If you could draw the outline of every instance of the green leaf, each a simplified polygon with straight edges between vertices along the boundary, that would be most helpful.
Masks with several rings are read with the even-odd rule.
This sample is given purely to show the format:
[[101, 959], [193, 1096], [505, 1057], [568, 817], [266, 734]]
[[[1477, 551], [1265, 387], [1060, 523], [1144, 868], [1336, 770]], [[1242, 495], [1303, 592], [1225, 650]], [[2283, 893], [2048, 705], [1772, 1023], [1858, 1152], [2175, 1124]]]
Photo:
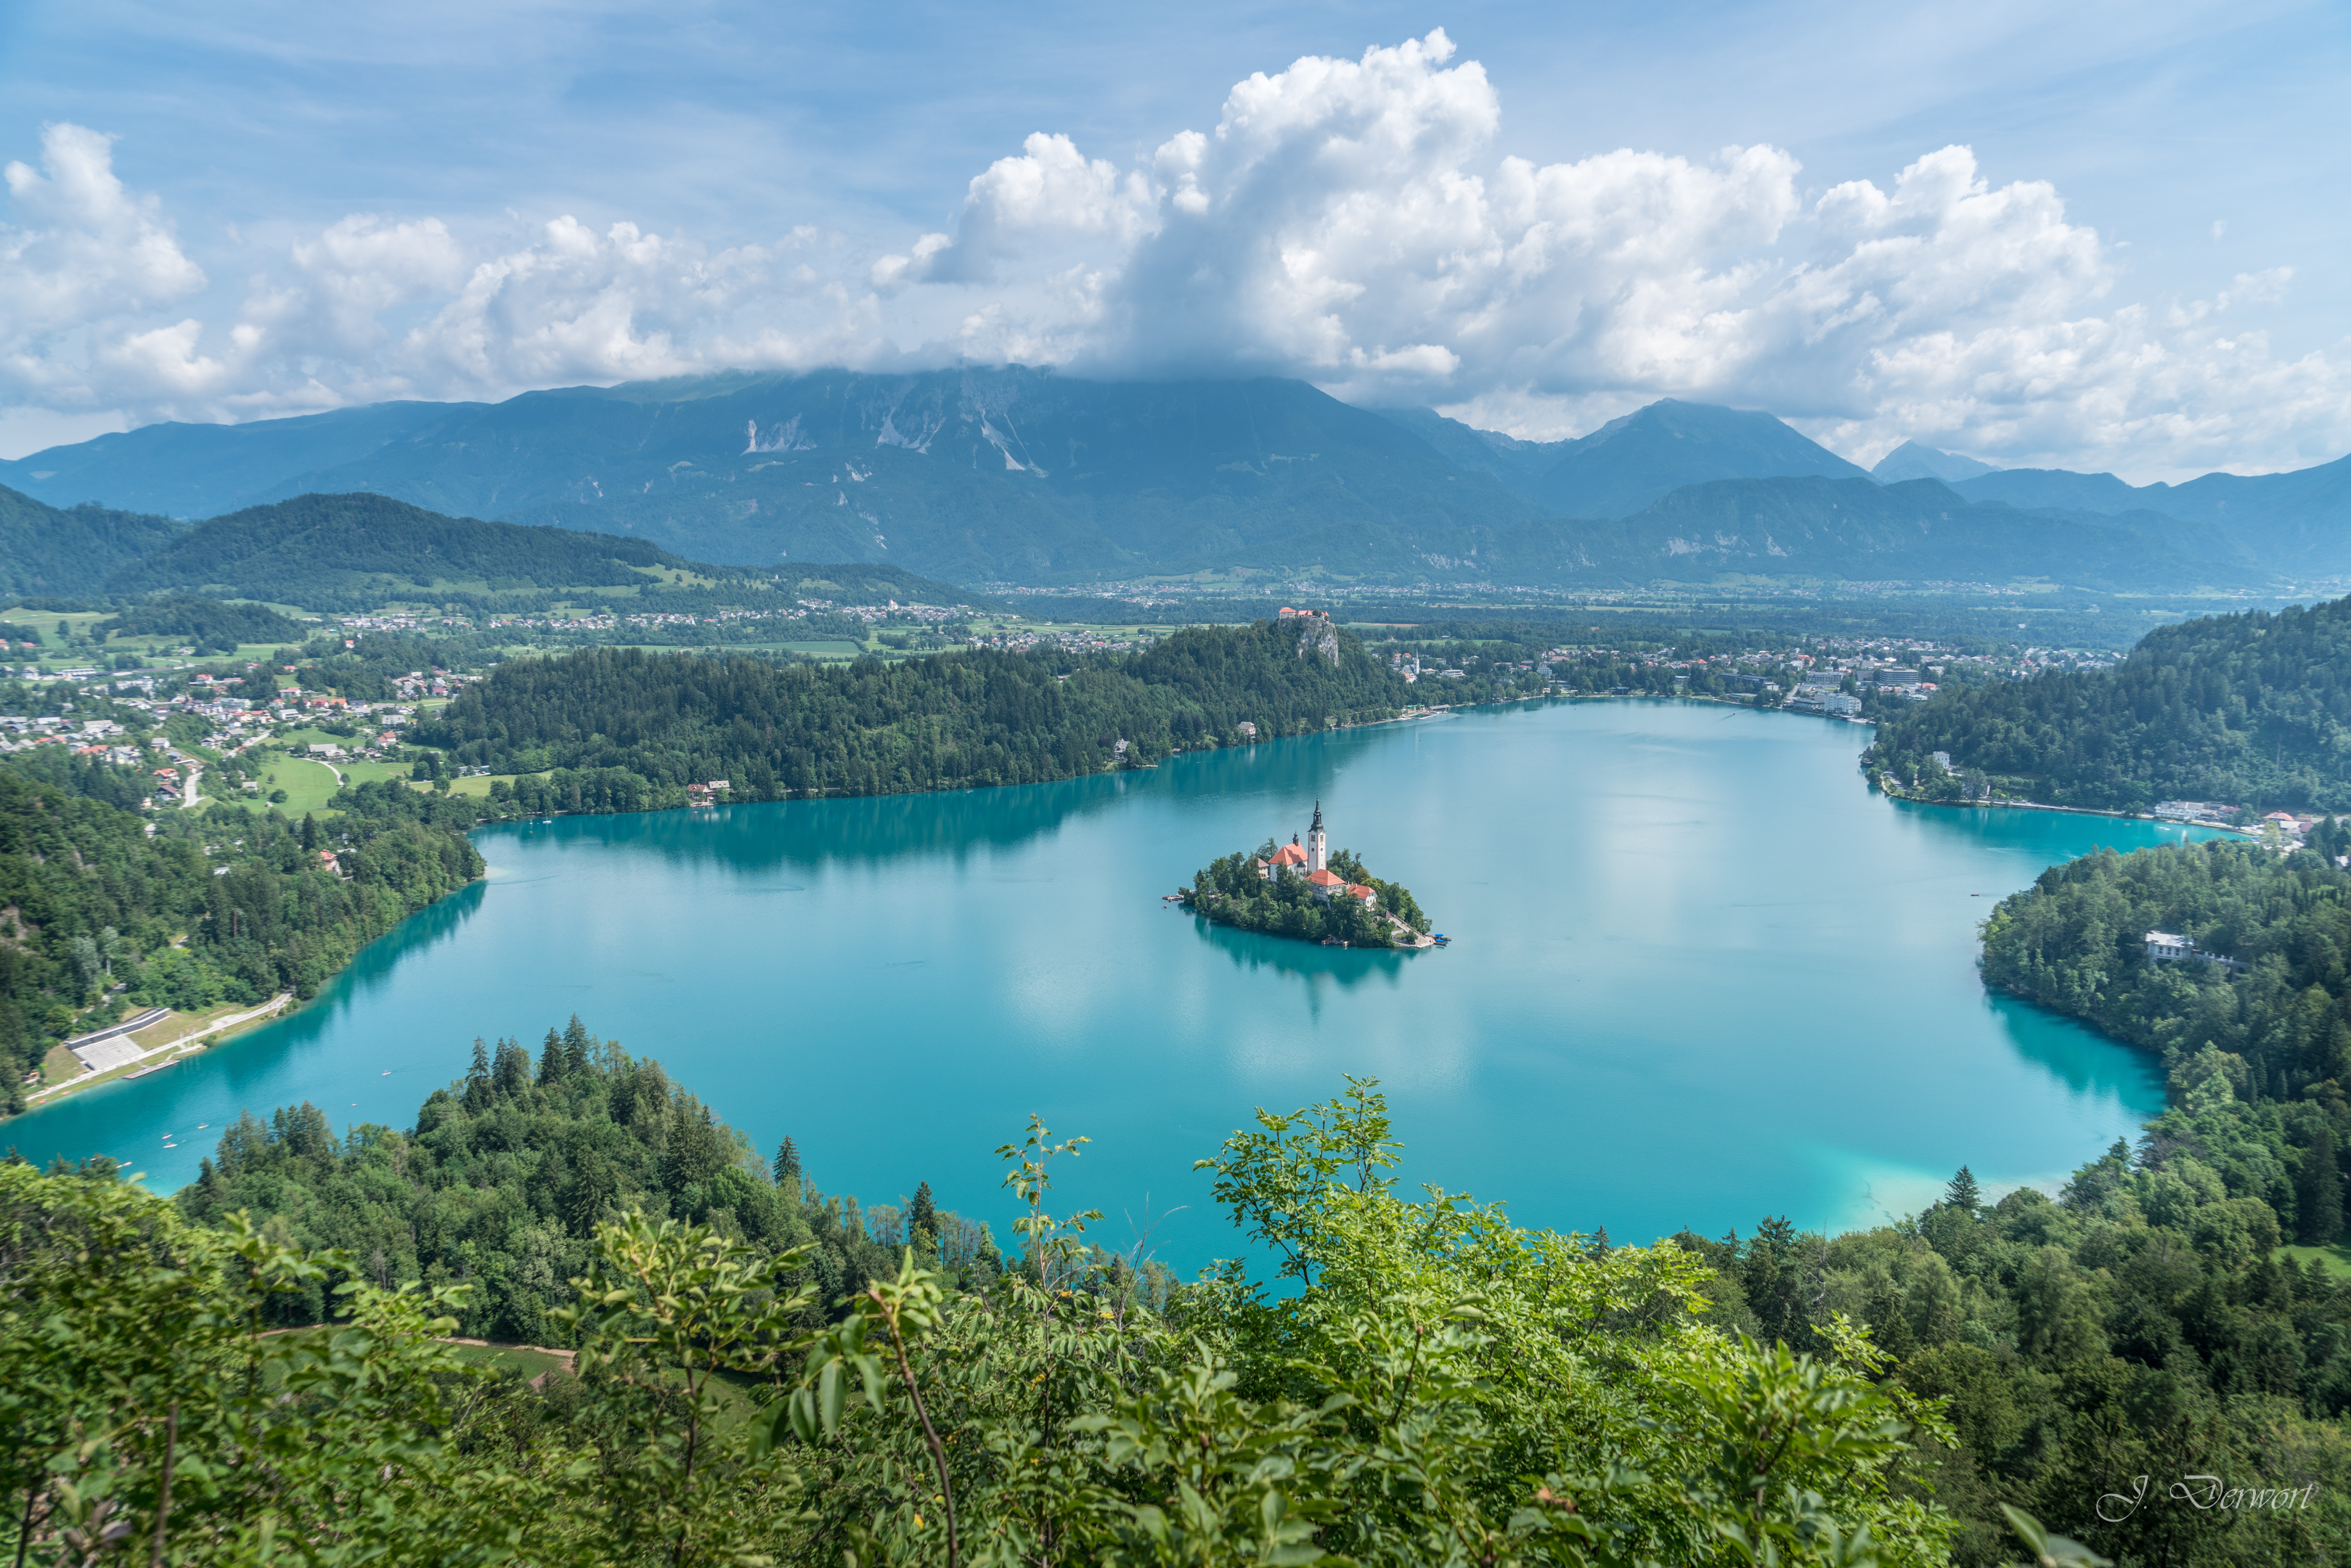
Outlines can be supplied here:
[[815, 1402], [810, 1393], [805, 1388], [795, 1392], [787, 1403], [786, 1407], [792, 1429], [804, 1444], [813, 1447], [819, 1440], [820, 1429]]
[[828, 1437], [837, 1433], [842, 1407], [843, 1395], [841, 1362], [834, 1360], [826, 1364], [819, 1376], [818, 1403], [822, 1429]]

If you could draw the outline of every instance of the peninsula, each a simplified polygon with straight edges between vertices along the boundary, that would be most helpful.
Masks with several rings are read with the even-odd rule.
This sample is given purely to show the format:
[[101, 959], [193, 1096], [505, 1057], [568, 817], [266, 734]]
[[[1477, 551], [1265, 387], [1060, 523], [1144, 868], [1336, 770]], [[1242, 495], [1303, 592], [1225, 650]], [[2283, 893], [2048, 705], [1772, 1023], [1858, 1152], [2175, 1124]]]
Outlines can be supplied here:
[[1211, 922], [1286, 937], [1354, 947], [1426, 947], [1437, 945], [1428, 922], [1407, 888], [1374, 878], [1351, 851], [1329, 852], [1319, 800], [1302, 844], [1295, 834], [1286, 846], [1269, 839], [1254, 854], [1238, 852], [1214, 862], [1196, 873], [1193, 886], [1178, 893], [1184, 905]]

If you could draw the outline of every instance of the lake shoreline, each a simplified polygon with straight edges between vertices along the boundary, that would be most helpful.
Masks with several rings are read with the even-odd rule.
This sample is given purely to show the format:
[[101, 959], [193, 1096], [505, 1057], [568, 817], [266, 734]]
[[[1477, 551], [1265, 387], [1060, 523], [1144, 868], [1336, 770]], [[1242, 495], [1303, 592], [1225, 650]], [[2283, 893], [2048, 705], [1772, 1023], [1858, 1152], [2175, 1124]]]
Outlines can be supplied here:
[[[345, 1125], [410, 1126], [427, 1094], [461, 1074], [475, 1036], [537, 1038], [571, 1014], [702, 1092], [764, 1149], [790, 1134], [830, 1188], [884, 1197], [924, 1180], [962, 1212], [994, 1216], [985, 1153], [1030, 1110], [1094, 1140], [1069, 1197], [1115, 1216], [1153, 1192], [1153, 1211], [1198, 1201], [1184, 1172], [1252, 1106], [1308, 1103], [1353, 1072], [1388, 1084], [1416, 1172], [1457, 1189], [1513, 1191], [1541, 1223], [1621, 1235], [1747, 1228], [1759, 1205], [1838, 1229], [1922, 1205], [1962, 1162], [1991, 1181], [2036, 1179], [2088, 1157], [2161, 1108], [2157, 1077], [2137, 1050], [2001, 997], [1983, 1006], [1969, 890], [2004, 894], [2109, 835], [2062, 814], [1892, 813], [1853, 774], [1865, 737], [1829, 727], [1754, 723], [1687, 701], [1467, 704], [1438, 723], [1183, 752], [1181, 765], [1028, 786], [776, 802], [761, 811], [597, 813], [501, 822], [488, 895], [443, 900], [368, 949], [292, 1018], [238, 1034], [236, 1049], [57, 1106], [10, 1132], [28, 1159], [110, 1154], [164, 1192], [191, 1180], [204, 1153], [186, 1130], [308, 1102]], [[1161, 899], [1209, 855], [1320, 798], [1415, 891], [1448, 908], [1449, 963], [1160, 918]], [[871, 1061], [828, 1044], [847, 1039], [908, 1063], [904, 1135], [872, 1143], [807, 1105], [862, 1092]], [[1827, 1088], [1759, 1140], [1755, 1118], [1789, 1093], [1789, 1051]], [[1184, 1268], [1231, 1247], [1182, 1213], [1160, 1244]], [[1929, 1048], [1888, 1059], [1875, 1018], [1916, 1016]], [[795, 998], [787, 1017], [743, 977], [775, 969]], [[1609, 1105], [1562, 1138], [1562, 1107]]]

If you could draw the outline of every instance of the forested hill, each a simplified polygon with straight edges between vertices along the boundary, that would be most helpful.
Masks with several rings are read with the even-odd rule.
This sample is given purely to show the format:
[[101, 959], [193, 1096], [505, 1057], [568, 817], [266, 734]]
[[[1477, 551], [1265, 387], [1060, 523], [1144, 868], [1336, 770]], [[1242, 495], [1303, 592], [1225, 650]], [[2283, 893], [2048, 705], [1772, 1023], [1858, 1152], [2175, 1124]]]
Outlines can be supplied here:
[[1119, 763], [1144, 764], [1176, 751], [1236, 743], [1246, 721], [1264, 738], [1393, 716], [1407, 701], [1405, 683], [1327, 620], [1310, 617], [1180, 632], [1144, 650], [1115, 657], [968, 652], [887, 665], [869, 661], [843, 666], [778, 665], [760, 659], [597, 649], [554, 658], [508, 661], [415, 733], [419, 743], [448, 748], [455, 763], [525, 775], [552, 768], [619, 770], [652, 787], [642, 804], [678, 803], [684, 784], [726, 778], [737, 800], [779, 799], [788, 793], [876, 794], [1043, 781], [1092, 773]]
[[363, 599], [371, 604], [437, 586], [501, 591], [520, 588], [638, 586], [658, 580], [661, 568], [685, 569], [692, 564], [639, 539], [444, 516], [378, 495], [310, 495], [211, 519], [115, 574], [108, 587], [123, 593], [208, 588], [322, 609]]
[[21, 1109], [24, 1080], [55, 1042], [152, 1005], [194, 1011], [229, 1001], [258, 1002], [283, 989], [307, 998], [375, 936], [482, 873], [482, 861], [455, 824], [434, 821], [432, 800], [417, 797], [408, 810], [349, 809], [327, 824], [227, 811], [164, 813], [152, 825], [137, 813], [138, 775], [66, 758], [53, 750], [11, 758], [0, 771], [0, 1105]]
[[[827, 1304], [895, 1272], [902, 1235], [976, 1285], [992, 1279], [1002, 1264], [987, 1228], [931, 1207], [926, 1184], [908, 1209], [821, 1195], [787, 1146], [771, 1166], [653, 1061], [633, 1059], [614, 1040], [598, 1041], [575, 1016], [561, 1032], [550, 1028], [536, 1054], [517, 1041], [476, 1042], [470, 1072], [426, 1099], [411, 1128], [359, 1127], [340, 1140], [315, 1106], [282, 1107], [266, 1123], [248, 1113], [228, 1128], [177, 1204], [191, 1219], [215, 1225], [238, 1209], [278, 1223], [305, 1248], [339, 1248], [396, 1280], [464, 1278], [475, 1283], [460, 1321], [461, 1333], [547, 1343], [546, 1311], [569, 1300], [566, 1282], [590, 1270], [597, 1223], [621, 1208], [720, 1227], [767, 1249], [811, 1249], [801, 1276]], [[325, 1321], [330, 1300], [318, 1282], [272, 1303], [269, 1317], [284, 1324]]]
[[107, 509], [92, 505], [58, 508], [0, 486], [0, 593], [44, 596], [79, 596], [97, 591], [118, 571], [187, 531], [183, 526], [166, 518]]
[[270, 643], [299, 644], [313, 630], [261, 604], [220, 601], [195, 594], [172, 593], [133, 607], [96, 625], [90, 635], [100, 643], [110, 635], [184, 639], [203, 651], [233, 653], [240, 645]]
[[[2340, 1120], [2351, 1113], [2351, 874], [2331, 862], [2351, 845], [2351, 831], [2329, 823], [2316, 830], [2311, 848], [2283, 858], [2263, 846], [2227, 841], [2152, 848], [2124, 856], [2106, 851], [2044, 872], [2033, 886], [1998, 904], [1984, 930], [1987, 979], [2161, 1055], [2178, 1102], [2197, 1096], [2314, 1108]], [[2204, 951], [2244, 964], [2241, 972], [2205, 963], [2150, 963], [2144, 943], [2149, 929], [2185, 935]], [[2226, 1080], [2222, 1089], [2207, 1087], [2216, 1071]], [[2292, 1221], [2294, 1206], [2273, 1198]]]
[[[263, 1504], [345, 1560], [451, 1565], [513, 1557], [556, 1563], [838, 1564], [844, 1539], [872, 1542], [874, 1561], [944, 1563], [946, 1522], [1045, 1564], [1465, 1561], [1464, 1538], [1494, 1563], [1994, 1566], [2017, 1560], [2002, 1504], [2019, 1504], [2126, 1566], [2343, 1565], [2351, 1519], [2351, 1284], [2276, 1248], [2295, 1176], [2225, 1103], [2174, 1113], [2137, 1159], [2120, 1143], [2050, 1197], [2028, 1186], [1990, 1204], [1963, 1169], [1942, 1201], [1906, 1221], [1829, 1238], [1768, 1217], [1746, 1238], [1679, 1235], [1647, 1248], [1519, 1227], [1502, 1205], [1396, 1191], [1397, 1141], [1374, 1082], [1290, 1115], [1264, 1112], [1202, 1162], [1249, 1257], [1280, 1265], [1256, 1280], [1239, 1261], [1189, 1283], [1054, 1218], [1046, 1129], [999, 1151], [1029, 1207], [1008, 1257], [917, 1188], [902, 1207], [816, 1196], [788, 1140], [770, 1165], [657, 1068], [574, 1023], [538, 1050], [505, 1041], [423, 1105], [412, 1129], [333, 1128], [308, 1104], [232, 1125], [199, 1182], [171, 1205], [94, 1169], [46, 1176], [0, 1162], [0, 1354], [18, 1390], [0, 1483], [43, 1548], [75, 1520], [99, 1430], [112, 1497], [138, 1500], [127, 1532], [171, 1563], [211, 1562]], [[459, 1332], [578, 1348], [577, 1376], [467, 1372], [437, 1336]], [[2142, 1476], [2221, 1477], [2243, 1507], [2154, 1487], [2122, 1511], [2098, 1504]], [[181, 1479], [169, 1517], [151, 1507], [173, 1416]], [[363, 1332], [329, 1335], [249, 1333], [332, 1312]], [[1175, 1494], [1207, 1524], [1177, 1533], [1163, 1505]], [[716, 1359], [733, 1386], [694, 1380]]]
[[2311, 608], [2202, 619], [2152, 632], [2113, 672], [2054, 673], [2026, 682], [1950, 689], [1883, 723], [1865, 764], [1916, 778], [1932, 751], [1948, 751], [1957, 767], [1977, 768], [2045, 803], [2139, 810], [2164, 799], [2201, 800], [2261, 809], [2351, 810], [2351, 598]]

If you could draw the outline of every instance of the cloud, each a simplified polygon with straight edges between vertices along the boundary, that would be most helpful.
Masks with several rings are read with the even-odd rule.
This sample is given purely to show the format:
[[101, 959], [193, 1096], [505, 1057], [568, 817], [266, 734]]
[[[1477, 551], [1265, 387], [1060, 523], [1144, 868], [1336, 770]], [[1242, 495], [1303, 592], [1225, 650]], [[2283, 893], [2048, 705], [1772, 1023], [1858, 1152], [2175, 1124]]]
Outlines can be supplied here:
[[971, 182], [955, 236], [925, 235], [907, 256], [884, 256], [872, 272], [877, 287], [925, 282], [986, 283], [996, 279], [998, 262], [1017, 255], [1033, 256], [1074, 243], [1130, 244], [1150, 227], [1158, 196], [1142, 171], [1122, 172], [1107, 161], [1084, 159], [1067, 136], [1035, 133], [1026, 139], [1022, 155], [999, 160]]
[[[1773, 146], [1728, 147], [1708, 160], [1625, 149], [1549, 165], [1496, 152], [1501, 106], [1483, 72], [1438, 32], [1349, 61], [1311, 57], [1235, 87], [1213, 131], [1171, 137], [1148, 161], [1155, 207], [1123, 193], [1118, 223], [1050, 220], [1002, 224], [977, 180], [962, 223], [987, 235], [994, 299], [959, 342], [977, 358], [1020, 342], [1064, 343], [1073, 369], [1128, 374], [1266, 372], [1299, 375], [1361, 402], [1426, 401], [1535, 437], [1577, 434], [1627, 408], [1665, 394], [1768, 408], [1865, 458], [1914, 436], [2003, 459], [2176, 472], [2199, 465], [2287, 465], [2351, 446], [2351, 378], [2325, 354], [2279, 361], [2241, 313], [2282, 298], [2291, 269], [2241, 276], [2205, 301], [2117, 304], [2113, 255], [2045, 181], [1991, 182], [1961, 145], [1927, 152], [1882, 186], [1858, 179], [1807, 195], [1796, 159]], [[1064, 240], [1050, 265], [1069, 270], [1068, 235], [1101, 235], [1085, 266], [1100, 281], [1082, 297], [1017, 291], [1019, 235], [1050, 230]], [[920, 279], [952, 287], [961, 277], [935, 269]], [[966, 245], [963, 228], [936, 255]]]
[[885, 246], [803, 226], [731, 248], [625, 223], [351, 214], [270, 255], [238, 254], [249, 277], [241, 303], [225, 309], [152, 197], [125, 191], [105, 135], [66, 124], [44, 131], [41, 171], [7, 166], [15, 226], [0, 229], [0, 405], [235, 419], [393, 396], [495, 397], [535, 387], [753, 368], [1019, 361], [1103, 376], [1294, 374], [1358, 402], [1424, 402], [1520, 435], [1561, 436], [1667, 394], [1769, 409], [1864, 461], [1909, 437], [2006, 462], [2116, 468], [2145, 478], [2214, 466], [2294, 466], [2351, 447], [2351, 382], [2335, 351], [2278, 352], [2260, 322], [2293, 285], [2290, 267], [2240, 273], [2193, 301], [2130, 299], [2115, 252], [2044, 181], [1992, 178], [1966, 146], [1928, 150], [1889, 177], [1809, 184], [1797, 159], [1774, 145], [1731, 146], [1703, 156], [1625, 148], [1543, 163], [1505, 147], [1503, 105], [1483, 69], [1439, 30], [1348, 59], [1310, 56], [1234, 85], [1208, 130], [1183, 130], [1123, 162], [1044, 131], [972, 176], [950, 224]]
[[85, 407], [102, 397], [59, 358], [62, 344], [90, 328], [184, 299], [206, 287], [204, 272], [183, 254], [154, 196], [132, 197], [111, 171], [111, 139], [79, 126], [60, 123], [43, 128], [40, 170], [15, 161], [1, 168], [19, 225], [0, 225], [0, 370], [20, 400]]

